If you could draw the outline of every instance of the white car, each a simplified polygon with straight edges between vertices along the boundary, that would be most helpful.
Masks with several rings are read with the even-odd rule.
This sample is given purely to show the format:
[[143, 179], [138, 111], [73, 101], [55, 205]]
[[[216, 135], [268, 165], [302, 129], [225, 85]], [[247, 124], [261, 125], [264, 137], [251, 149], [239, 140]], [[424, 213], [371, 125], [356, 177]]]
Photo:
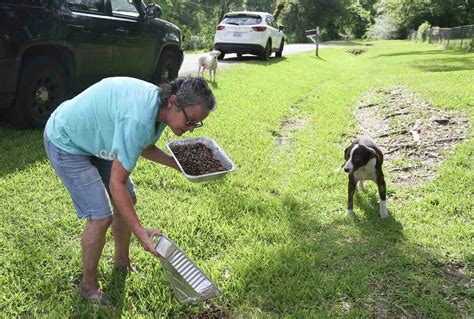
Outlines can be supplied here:
[[239, 57], [243, 54], [251, 54], [258, 55], [261, 59], [268, 60], [272, 52], [276, 52], [276, 57], [281, 57], [284, 45], [284, 39], [283, 26], [277, 25], [275, 19], [271, 14], [263, 12], [256, 12], [244, 11], [242, 12], [233, 12], [227, 13], [221, 23], [217, 26], [214, 41], [214, 45], [215, 49], [221, 52], [219, 59], [223, 59], [226, 53], [236, 53]]

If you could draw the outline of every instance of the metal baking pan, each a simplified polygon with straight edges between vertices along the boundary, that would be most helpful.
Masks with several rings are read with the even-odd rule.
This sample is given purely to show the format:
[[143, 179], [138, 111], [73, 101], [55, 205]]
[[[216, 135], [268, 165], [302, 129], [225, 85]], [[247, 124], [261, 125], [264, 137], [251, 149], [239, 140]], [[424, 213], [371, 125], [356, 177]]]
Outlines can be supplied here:
[[[231, 160], [224, 151], [213, 139], [206, 137], [199, 137], [197, 138], [189, 138], [172, 141], [168, 141], [166, 145], [172, 155], [178, 164], [179, 167], [185, 177], [191, 181], [196, 182], [206, 181], [211, 180], [218, 179], [223, 177], [230, 172], [234, 171], [236, 168], [235, 164]], [[221, 164], [225, 169], [225, 171], [211, 173], [207, 174], [197, 175], [189, 175], [185, 172], [173, 151], [173, 149], [177, 146], [196, 144], [201, 143], [205, 145], [212, 150], [213, 155], [219, 160]]]
[[204, 274], [202, 270], [195, 265], [170, 239], [161, 234], [155, 250], [160, 254], [159, 258], [164, 271], [173, 289], [178, 300], [184, 303], [194, 303], [222, 295], [220, 291], [214, 283]]

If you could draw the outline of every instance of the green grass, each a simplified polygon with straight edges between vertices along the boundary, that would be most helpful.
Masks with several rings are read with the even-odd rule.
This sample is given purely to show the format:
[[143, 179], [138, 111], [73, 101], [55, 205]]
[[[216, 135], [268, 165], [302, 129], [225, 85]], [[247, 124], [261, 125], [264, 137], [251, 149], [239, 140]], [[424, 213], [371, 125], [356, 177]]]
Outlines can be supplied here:
[[[391, 216], [387, 221], [379, 218], [375, 185], [367, 183], [367, 191], [355, 197], [355, 218], [345, 216], [347, 177], [334, 171], [343, 163], [343, 151], [357, 131], [351, 112], [363, 93], [375, 87], [383, 88], [398, 84], [406, 85], [440, 108], [464, 112], [472, 123], [474, 119], [474, 58], [472, 54], [441, 49], [435, 46], [404, 41], [374, 42], [365, 54], [354, 56], [345, 52], [345, 48], [323, 49], [319, 60], [310, 53], [274, 59], [267, 63], [256, 61], [220, 72], [214, 91], [219, 103], [218, 109], [206, 121], [206, 126], [191, 135], [212, 137], [223, 147], [239, 168], [224, 181], [193, 184], [172, 170], [141, 160], [133, 175], [138, 192], [138, 213], [144, 225], [161, 229], [185, 251], [221, 288], [223, 295], [206, 305], [187, 306], [178, 303], [160, 268], [159, 262], [140, 248], [136, 240], [132, 242], [131, 256], [141, 274], [124, 277], [112, 272], [113, 244], [110, 233], [100, 264], [100, 279], [103, 288], [117, 304], [116, 309], [99, 309], [82, 301], [74, 289], [81, 277], [80, 236], [84, 222], [76, 218], [69, 196], [48, 164], [42, 146], [42, 131], [17, 131], [4, 125], [0, 127], [0, 285], [0, 317], [185, 317], [216, 310], [231, 318], [320, 317], [469, 317], [473, 315], [472, 301], [474, 181], [474, 134], [471, 128], [468, 137], [440, 167], [433, 182], [410, 188], [388, 183], [388, 203]], [[280, 133], [280, 120], [306, 118], [304, 127], [290, 131], [291, 143], [277, 147], [275, 142]], [[448, 275], [446, 268], [462, 268], [458, 276]], [[164, 146], [165, 138], [158, 145]]]
[[466, 50], [472, 52], [473, 52], [474, 48], [474, 39], [464, 39], [462, 40], [451, 40], [447, 41], [447, 40], [438, 43], [446, 48], [453, 49], [459, 49]]

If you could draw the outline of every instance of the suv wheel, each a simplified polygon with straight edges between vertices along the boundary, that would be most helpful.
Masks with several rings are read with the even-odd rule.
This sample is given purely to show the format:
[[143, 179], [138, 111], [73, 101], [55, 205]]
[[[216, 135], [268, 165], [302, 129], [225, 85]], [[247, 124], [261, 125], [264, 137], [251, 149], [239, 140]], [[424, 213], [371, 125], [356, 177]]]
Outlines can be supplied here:
[[265, 50], [260, 56], [261, 59], [265, 61], [268, 61], [272, 52], [272, 46], [270, 38], [267, 42]]
[[280, 47], [278, 51], [276, 52], [275, 56], [278, 57], [282, 57], [282, 54], [284, 46], [284, 38], [282, 38]]
[[177, 78], [179, 69], [178, 68], [178, 60], [175, 53], [169, 50], [164, 52], [161, 56], [157, 66], [153, 80], [155, 84], [167, 83]]
[[68, 78], [64, 68], [54, 59], [46, 56], [40, 56], [28, 61], [22, 69], [19, 79], [17, 90], [15, 105], [7, 115], [7, 119], [15, 126], [24, 127], [31, 126], [37, 128], [44, 127], [50, 115], [68, 96]]

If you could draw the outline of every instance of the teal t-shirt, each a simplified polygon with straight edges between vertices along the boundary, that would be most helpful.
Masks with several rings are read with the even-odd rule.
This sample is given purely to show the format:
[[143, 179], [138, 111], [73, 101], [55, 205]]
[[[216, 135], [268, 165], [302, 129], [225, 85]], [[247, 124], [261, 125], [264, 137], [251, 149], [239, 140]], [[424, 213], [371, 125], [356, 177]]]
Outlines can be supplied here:
[[75, 154], [93, 156], [111, 161], [117, 156], [120, 162], [129, 173], [133, 170], [144, 148], [156, 142], [165, 128], [165, 124], [156, 122], [157, 115], [159, 110], [159, 88], [153, 84], [137, 79], [125, 77], [115, 77], [104, 79], [90, 87], [72, 99], [64, 102], [54, 111], [47, 123], [45, 128], [48, 138], [58, 147], [70, 153]]

